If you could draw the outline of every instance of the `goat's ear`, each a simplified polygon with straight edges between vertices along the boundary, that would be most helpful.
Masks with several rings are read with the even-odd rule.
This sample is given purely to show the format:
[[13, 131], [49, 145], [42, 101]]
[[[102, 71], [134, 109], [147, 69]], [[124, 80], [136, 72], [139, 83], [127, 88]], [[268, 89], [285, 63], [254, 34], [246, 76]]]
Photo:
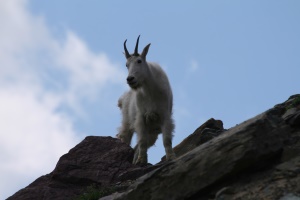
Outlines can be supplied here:
[[149, 48], [151, 44], [150, 42], [143, 50], [141, 54], [141, 57], [145, 59], [148, 52]]

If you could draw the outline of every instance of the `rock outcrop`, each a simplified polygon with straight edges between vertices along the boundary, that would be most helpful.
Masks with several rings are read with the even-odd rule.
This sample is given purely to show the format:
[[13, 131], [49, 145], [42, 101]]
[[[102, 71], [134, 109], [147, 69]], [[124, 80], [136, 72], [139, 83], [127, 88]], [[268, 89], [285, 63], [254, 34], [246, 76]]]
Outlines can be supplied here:
[[124, 199], [137, 200], [141, 199], [166, 200], [179, 200], [183, 199], [190, 200], [214, 199], [218, 200], [245, 199], [300, 199], [300, 95], [293, 95], [286, 102], [276, 105], [271, 109], [228, 130], [224, 130], [222, 121], [211, 119], [202, 125], [181, 143], [173, 149], [178, 156], [176, 160], [168, 162], [163, 161], [156, 165], [138, 166], [131, 164], [133, 153], [132, 148], [118, 140], [110, 137], [88, 137], [60, 159], [54, 171], [47, 175], [41, 177], [27, 187], [14, 194], [9, 200], [22, 199], [73, 199], [91, 185], [96, 185], [100, 188], [114, 188], [115, 193], [101, 198], [101, 200]]
[[25, 188], [19, 191], [7, 200], [54, 200], [62, 200], [73, 199], [84, 192], [86, 188], [92, 185], [99, 187], [108, 187], [119, 182], [124, 182], [128, 180], [133, 180], [155, 168], [155, 166], [149, 166], [141, 167], [132, 164], [134, 150], [131, 147], [123, 143], [118, 139], [110, 137], [105, 137], [89, 136], [60, 158], [54, 170], [49, 174], [39, 178]]
[[299, 101], [300, 95], [294, 95], [286, 102], [278, 105], [271, 109], [228, 130], [209, 141], [197, 147], [193, 146], [193, 150], [149, 173], [140, 178], [123, 193], [116, 193], [100, 199], [102, 200], [119, 199], [152, 199], [161, 200], [166, 199], [175, 200], [186, 199], [190, 200], [213, 199], [275, 199], [300, 198], [300, 149], [299, 109], [300, 103], [294, 103]]
[[[223, 127], [223, 122], [220, 120], [216, 120], [213, 118], [211, 118], [199, 127], [190, 135], [186, 138], [179, 144], [173, 148], [174, 152], [175, 153], [177, 157], [179, 157], [192, 150], [198, 146], [210, 140], [215, 137], [219, 136], [223, 131], [225, 131]], [[164, 161], [166, 160], [165, 156], [160, 160]]]

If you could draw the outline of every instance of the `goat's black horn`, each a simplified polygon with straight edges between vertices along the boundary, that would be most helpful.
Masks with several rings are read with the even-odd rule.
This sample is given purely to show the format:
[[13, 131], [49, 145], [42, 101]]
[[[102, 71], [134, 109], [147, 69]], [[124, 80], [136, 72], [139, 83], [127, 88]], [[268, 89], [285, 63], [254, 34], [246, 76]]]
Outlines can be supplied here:
[[128, 60], [129, 56], [130, 58], [131, 56], [128, 51], [126, 46], [127, 38], [124, 43], [124, 45], [125, 55]]
[[138, 47], [140, 35], [139, 35], [137, 39], [136, 46], [135, 45], [134, 55], [136, 56], [140, 55], [138, 53]]

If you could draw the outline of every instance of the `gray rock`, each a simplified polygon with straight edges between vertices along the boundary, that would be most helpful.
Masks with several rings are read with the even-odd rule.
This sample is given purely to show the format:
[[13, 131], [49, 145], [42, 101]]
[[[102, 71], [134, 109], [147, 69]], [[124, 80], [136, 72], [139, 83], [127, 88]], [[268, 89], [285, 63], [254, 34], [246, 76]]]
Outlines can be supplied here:
[[[41, 199], [45, 200], [52, 199], [62, 200], [73, 199], [84, 192], [87, 186], [94, 184], [100, 189], [109, 187], [109, 192], [119, 191], [101, 199], [103, 200], [126, 199], [134, 200], [147, 199], [159, 200], [166, 199], [206, 200], [211, 199], [221, 200], [262, 199], [294, 199], [299, 196], [300, 188], [300, 126], [298, 126], [299, 114], [299, 95], [293, 95], [286, 102], [277, 105], [271, 109], [228, 130], [224, 130], [222, 121], [211, 119], [202, 125], [182, 142], [174, 148], [178, 157], [174, 161], [164, 162], [154, 165], [140, 166], [132, 165], [133, 149], [119, 140], [109, 137], [88, 137], [74, 148], [67, 154], [62, 156], [53, 172], [41, 177], [25, 188], [13, 195], [9, 200], [20, 199], [24, 200], [31, 199]], [[296, 109], [288, 111], [291, 107]]]
[[215, 196], [215, 200], [225, 200], [229, 199], [228, 200], [232, 199], [232, 195], [236, 193], [233, 188], [229, 187], [225, 187], [223, 188], [217, 192]]
[[167, 199], [172, 200], [193, 198], [202, 193], [209, 187], [229, 177], [233, 177], [243, 171], [248, 170], [252, 170], [264, 167], [272, 160], [276, 159], [282, 150], [284, 141], [286, 137], [285, 133], [289, 131], [289, 127], [283, 124], [278, 122], [282, 121], [279, 116], [270, 115], [271, 112], [266, 112], [251, 119], [227, 131], [218, 137], [211, 140], [195, 148], [191, 151], [180, 157], [174, 161], [170, 162], [138, 179], [127, 191], [121, 194], [116, 195], [111, 199], [151, 199], [162, 200]]
[[289, 193], [285, 195], [278, 200], [300, 200], [300, 195], [292, 194], [293, 193]]
[[282, 116], [282, 117], [286, 122], [288, 124], [292, 126], [293, 127], [300, 127], [300, 95], [293, 95], [284, 103], [283, 104], [286, 110], [286, 111]]
[[291, 108], [287, 110], [282, 117], [283, 119], [287, 119], [289, 116], [293, 115], [297, 112], [297, 108]]
[[287, 123], [288, 124], [292, 126], [293, 127], [300, 127], [300, 110], [298, 110], [294, 108], [292, 109], [291, 109], [288, 111], [293, 110], [293, 112], [287, 112], [287, 115], [284, 116], [284, 119]]

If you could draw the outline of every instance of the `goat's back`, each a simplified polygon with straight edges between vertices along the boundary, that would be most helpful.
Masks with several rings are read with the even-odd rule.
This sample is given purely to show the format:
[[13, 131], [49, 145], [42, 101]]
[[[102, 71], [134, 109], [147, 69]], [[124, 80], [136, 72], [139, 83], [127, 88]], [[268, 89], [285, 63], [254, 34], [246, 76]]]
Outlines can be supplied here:
[[169, 80], [165, 72], [157, 63], [149, 62], [148, 61], [148, 65], [153, 76], [154, 78], [155, 76], [155, 81], [159, 88], [158, 91], [163, 93], [164, 95], [165, 100], [168, 101], [168, 105], [169, 109], [168, 109], [170, 113], [172, 112], [173, 100], [173, 95]]

